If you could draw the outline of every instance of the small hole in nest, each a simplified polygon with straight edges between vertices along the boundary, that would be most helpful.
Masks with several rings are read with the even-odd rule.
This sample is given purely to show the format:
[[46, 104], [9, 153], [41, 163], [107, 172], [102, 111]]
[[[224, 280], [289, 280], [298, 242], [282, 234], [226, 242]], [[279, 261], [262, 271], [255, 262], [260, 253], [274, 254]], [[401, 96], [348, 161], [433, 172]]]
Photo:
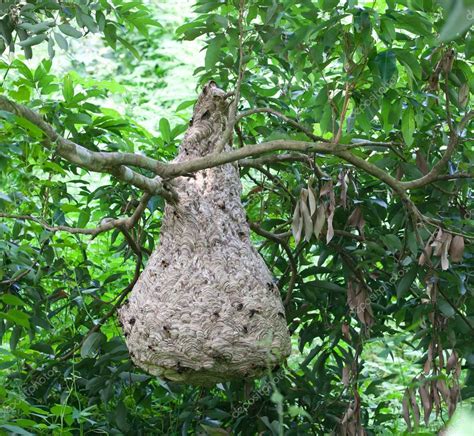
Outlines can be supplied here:
[[236, 308], [238, 310], [236, 311], [241, 311], [243, 308], [243, 303], [239, 303]]
[[247, 326], [243, 326], [243, 331], [246, 335], [248, 332], [248, 327]]
[[252, 318], [255, 314], [260, 313], [260, 311], [255, 309], [250, 309], [249, 318]]
[[132, 317], [133, 318], [130, 318], [129, 322], [132, 327], [135, 323], [136, 321], [136, 319]]

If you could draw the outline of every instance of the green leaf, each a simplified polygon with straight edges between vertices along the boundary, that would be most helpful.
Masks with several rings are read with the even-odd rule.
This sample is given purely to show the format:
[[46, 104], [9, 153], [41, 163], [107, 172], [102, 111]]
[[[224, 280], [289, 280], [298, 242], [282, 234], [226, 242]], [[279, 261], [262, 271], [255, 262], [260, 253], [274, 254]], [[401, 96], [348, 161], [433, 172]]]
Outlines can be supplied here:
[[439, 38], [440, 42], [448, 42], [461, 36], [473, 23], [473, 10], [474, 6], [470, 5], [469, 9], [463, 0], [458, 0], [447, 3], [448, 7], [452, 5], [452, 9], [447, 11], [447, 20], [440, 33]]
[[66, 102], [70, 102], [73, 99], [74, 95], [74, 87], [72, 79], [70, 75], [67, 73], [64, 77], [62, 90], [63, 96]]
[[15, 116], [15, 120], [17, 124], [26, 129], [32, 137], [41, 138], [43, 135], [43, 131], [38, 127], [34, 124], [32, 123], [28, 120], [19, 116]]
[[54, 37], [57, 43], [60, 48], [66, 51], [68, 50], [68, 43], [66, 39], [59, 33], [55, 32], [54, 35]]
[[409, 147], [413, 144], [413, 137], [415, 129], [415, 118], [413, 106], [409, 105], [403, 112], [402, 117], [402, 125], [401, 127], [404, 140]]
[[224, 41], [223, 37], [219, 36], [210, 41], [209, 45], [208, 45], [205, 57], [205, 66], [208, 71], [213, 68], [221, 55], [221, 51], [220, 51]]
[[178, 112], [189, 107], [194, 105], [196, 102], [196, 100], [187, 100], [189, 101], [184, 101], [179, 104], [176, 109], [176, 112]]
[[0, 297], [0, 298], [4, 303], [9, 305], [24, 306], [26, 303], [18, 297], [14, 295], [10, 294], [5, 294]]
[[34, 434], [29, 432], [22, 428], [14, 425], [6, 424], [2, 424], [0, 427], [15, 435], [26, 436], [34, 436]]
[[99, 332], [92, 332], [86, 339], [82, 345], [80, 353], [83, 358], [87, 357], [91, 357], [98, 349], [101, 343], [105, 338], [103, 334]]
[[399, 62], [403, 64], [406, 69], [413, 75], [413, 77], [419, 80], [422, 78], [422, 68], [418, 60], [413, 54], [406, 50], [396, 49], [398, 50], [394, 50], [397, 58]]
[[88, 209], [85, 209], [80, 212], [77, 224], [77, 227], [84, 228], [86, 228], [85, 227], [89, 221], [90, 217], [90, 209], [86, 208]]
[[48, 20], [37, 24], [23, 23], [16, 27], [26, 30], [31, 33], [36, 34], [42, 33], [50, 29], [50, 28], [55, 26], [55, 24], [54, 20]]
[[81, 32], [70, 25], [66, 23], [65, 23], [58, 26], [61, 32], [65, 34], [66, 35], [76, 38], [79, 38], [83, 36], [82, 32]]
[[400, 299], [404, 297], [406, 295], [410, 288], [413, 282], [416, 277], [418, 269], [417, 265], [413, 265], [407, 272], [404, 272], [404, 274], [400, 280], [397, 285], [397, 290], [396, 288], [398, 298]]
[[77, 18], [82, 22], [82, 24], [86, 26], [89, 31], [93, 33], [97, 32], [98, 28], [96, 23], [95, 22], [92, 17], [79, 11], [78, 12]]
[[117, 39], [130, 51], [137, 60], [140, 60], [141, 58], [140, 54], [136, 48], [123, 38], [119, 37]]
[[45, 354], [50, 355], [54, 355], [54, 351], [52, 347], [48, 344], [43, 342], [39, 342], [39, 343], [32, 344], [30, 347], [31, 349], [39, 352]]
[[387, 234], [382, 237], [382, 239], [385, 244], [390, 250], [391, 252], [395, 252], [401, 250], [402, 248], [402, 244], [399, 238], [395, 235], [391, 234]]
[[8, 320], [11, 321], [19, 326], [24, 327], [28, 329], [30, 328], [29, 318], [31, 318], [27, 314], [19, 310], [15, 309], [10, 309], [8, 312], [4, 313], [5, 312], [0, 312], [0, 318], [3, 318]]
[[43, 34], [38, 35], [32, 36], [18, 43], [22, 47], [30, 47], [39, 44], [47, 39], [47, 35]]
[[396, 58], [395, 54], [392, 50], [388, 50], [378, 54], [375, 58], [374, 61], [378, 68], [381, 77], [384, 82], [389, 82], [393, 75], [397, 71], [396, 62]]
[[446, 300], [442, 299], [440, 299], [437, 304], [440, 310], [446, 317], [450, 318], [454, 316], [455, 315], [455, 311], [451, 305]]
[[277, 404], [281, 403], [284, 399], [283, 395], [279, 392], [278, 391], [274, 391], [271, 396], [271, 398], [270, 398], [272, 402]]
[[169, 121], [165, 118], [161, 118], [159, 124], [159, 126], [160, 132], [165, 143], [169, 143], [171, 140], [171, 131]]

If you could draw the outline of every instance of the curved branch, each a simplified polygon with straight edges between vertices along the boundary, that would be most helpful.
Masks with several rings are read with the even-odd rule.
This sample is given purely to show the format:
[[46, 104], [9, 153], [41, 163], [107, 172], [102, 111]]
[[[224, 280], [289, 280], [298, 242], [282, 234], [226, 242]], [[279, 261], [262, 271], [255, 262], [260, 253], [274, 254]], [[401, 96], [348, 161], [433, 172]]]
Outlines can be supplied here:
[[249, 157], [262, 155], [271, 152], [287, 150], [288, 151], [332, 153], [336, 150], [334, 144], [288, 140], [275, 140], [256, 144], [250, 145], [237, 149], [222, 153], [213, 153], [203, 157], [177, 163], [166, 164], [160, 174], [164, 178], [173, 178], [181, 176], [188, 173], [192, 173], [200, 170], [238, 161]]
[[289, 153], [287, 154], [281, 154], [269, 156], [265, 156], [258, 158], [253, 159], [251, 158], [240, 160], [238, 162], [239, 166], [244, 167], [255, 167], [263, 165], [267, 165], [275, 163], [294, 162], [309, 162], [311, 161], [310, 157], [304, 154], [300, 153]]
[[453, 174], [449, 174], [441, 175], [437, 176], [435, 180], [433, 181], [446, 180], [452, 180], [465, 179], [469, 179], [474, 178], [474, 174], [466, 173], [455, 173]]
[[235, 120], [237, 124], [242, 118], [258, 113], [268, 113], [273, 115], [281, 119], [292, 126], [298, 130], [302, 131], [307, 137], [315, 141], [326, 142], [331, 142], [319, 136], [315, 135], [307, 128], [302, 125], [296, 121], [290, 118], [278, 111], [270, 108], [253, 108], [240, 113]]
[[163, 185], [162, 181], [158, 178], [152, 179], [142, 175], [134, 171], [125, 165], [132, 165], [147, 169], [156, 172], [157, 168], [160, 164], [156, 160], [136, 154], [130, 153], [104, 152], [94, 152], [63, 137], [56, 132], [52, 126], [43, 119], [41, 115], [22, 105], [16, 103], [3, 96], [0, 95], [0, 109], [4, 110], [26, 119], [41, 129], [45, 135], [50, 147], [56, 151], [58, 155], [70, 162], [90, 171], [112, 174], [118, 179], [137, 187], [146, 192], [161, 195], [171, 201], [176, 200], [176, 196]]
[[431, 183], [437, 179], [441, 172], [443, 170], [454, 153], [458, 144], [460, 138], [458, 132], [461, 132], [467, 125], [474, 116], [474, 111], [469, 111], [463, 118], [457, 127], [457, 133], [454, 129], [451, 135], [446, 150], [441, 158], [426, 175], [418, 179], [400, 183], [401, 187], [406, 190], [419, 188]]
[[31, 221], [37, 223], [45, 229], [51, 232], [58, 232], [62, 231], [74, 234], [79, 234], [90, 235], [94, 237], [101, 233], [108, 231], [115, 228], [120, 228], [126, 231], [133, 227], [136, 224], [143, 213], [151, 196], [151, 195], [147, 193], [143, 195], [138, 206], [132, 215], [128, 218], [110, 219], [105, 219], [98, 227], [87, 229], [60, 225], [58, 226], [51, 226], [42, 219], [29, 215], [25, 215], [0, 213], [0, 218], [16, 219], [26, 221]]
[[[40, 115], [25, 107], [0, 96], [0, 108], [21, 116], [38, 126], [45, 134], [50, 143], [55, 146], [58, 153], [67, 160], [91, 171], [106, 172], [147, 192], [161, 195], [169, 201], [176, 201], [176, 194], [163, 183], [162, 179], [171, 179], [201, 170], [243, 160], [244, 165], [255, 163], [256, 159], [251, 162], [248, 158], [282, 150], [307, 153], [313, 152], [331, 154], [342, 159], [367, 172], [388, 185], [406, 202], [411, 203], [405, 190], [421, 187], [434, 182], [454, 152], [459, 139], [458, 135], [452, 135], [445, 154], [429, 173], [419, 179], [407, 182], [400, 182], [378, 167], [350, 152], [354, 146], [371, 145], [376, 144], [370, 141], [347, 145], [340, 145], [324, 142], [312, 142], [289, 140], [275, 140], [247, 146], [222, 153], [214, 153], [192, 160], [175, 163], [163, 163], [147, 157], [131, 153], [109, 152], [93, 152], [60, 136]], [[154, 171], [158, 178], [152, 179], [135, 172], [125, 165], [131, 165]], [[458, 131], [462, 131], [474, 114], [472, 110], [463, 118], [458, 127]], [[271, 160], [278, 161], [278, 157], [272, 155]], [[261, 109], [266, 112], [273, 110]], [[267, 162], [271, 157], [266, 157]]]

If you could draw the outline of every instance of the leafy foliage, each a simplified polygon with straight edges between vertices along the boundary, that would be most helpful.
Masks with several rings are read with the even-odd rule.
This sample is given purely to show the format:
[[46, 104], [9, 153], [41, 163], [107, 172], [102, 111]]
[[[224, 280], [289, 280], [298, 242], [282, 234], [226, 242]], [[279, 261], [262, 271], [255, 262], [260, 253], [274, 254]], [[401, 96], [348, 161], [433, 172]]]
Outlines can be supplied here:
[[[118, 228], [93, 238], [55, 230], [59, 226], [94, 228], [108, 219], [132, 215], [142, 193], [110, 177], [87, 172], [64, 160], [44, 145], [41, 129], [19, 116], [0, 110], [0, 212], [15, 217], [0, 222], [0, 336], [1, 402], [0, 432], [24, 434], [76, 434], [96, 431], [111, 434], [223, 434], [226, 428], [237, 434], [322, 434], [336, 430], [347, 435], [362, 427], [375, 434], [411, 432], [427, 434], [442, 427], [442, 418], [451, 416], [460, 398], [469, 405], [474, 394], [474, 353], [471, 339], [474, 329], [472, 187], [472, 129], [460, 129], [458, 142], [440, 179], [410, 190], [405, 199], [356, 161], [349, 162], [336, 155], [307, 152], [294, 161], [275, 160], [241, 169], [244, 203], [260, 250], [280, 283], [295, 349], [287, 367], [259, 381], [223, 384], [210, 390], [172, 385], [134, 369], [115, 320], [107, 316], [159, 239], [163, 199], [151, 196], [144, 214], [128, 233]], [[443, 157], [457, 126], [469, 111], [474, 88], [472, 23], [474, 6], [467, 1], [396, 1], [246, 1], [243, 25], [244, 72], [239, 110], [266, 108], [274, 112], [252, 112], [241, 119], [234, 140], [235, 148], [270, 140], [308, 140], [308, 135], [283, 119], [278, 112], [306, 127], [312, 136], [349, 145], [351, 154], [403, 183], [425, 176]], [[115, 52], [131, 83], [135, 69], [142, 65], [137, 81], [157, 72], [155, 61], [146, 62], [166, 33], [156, 26], [157, 11], [141, 2], [2, 2], [0, 48], [18, 53], [12, 60], [0, 60], [1, 93], [42, 113], [60, 134], [94, 151], [140, 152], [165, 162], [171, 160], [189, 119], [189, 101], [178, 107], [177, 123], [160, 116], [155, 135], [132, 118], [108, 107], [111, 98], [119, 99], [127, 91], [103, 71], [92, 80], [73, 71], [61, 76], [54, 72], [55, 48], [68, 49], [68, 39], [97, 32]], [[195, 17], [177, 29], [178, 38], [201, 41], [205, 46], [204, 64], [194, 72], [201, 85], [211, 79], [230, 91], [239, 76], [239, 1], [199, 0], [194, 7]], [[49, 55], [35, 63], [25, 61], [41, 42], [49, 47]], [[147, 101], [149, 82], [130, 98], [135, 105]], [[423, 218], [413, 216], [413, 205]]]

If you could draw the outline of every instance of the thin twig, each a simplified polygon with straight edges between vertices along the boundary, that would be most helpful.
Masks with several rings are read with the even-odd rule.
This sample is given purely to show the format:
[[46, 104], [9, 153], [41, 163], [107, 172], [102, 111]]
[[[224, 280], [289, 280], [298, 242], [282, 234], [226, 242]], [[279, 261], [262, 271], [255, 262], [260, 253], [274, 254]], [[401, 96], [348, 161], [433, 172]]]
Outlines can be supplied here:
[[29, 215], [24, 215], [0, 213], [0, 218], [15, 219], [25, 221], [31, 221], [37, 223], [45, 229], [51, 232], [58, 232], [62, 231], [74, 234], [79, 234], [90, 235], [94, 237], [101, 233], [108, 231], [115, 228], [119, 228], [127, 230], [133, 227], [138, 222], [144, 211], [151, 196], [150, 194], [145, 193], [142, 197], [138, 206], [134, 212], [133, 215], [127, 218], [111, 219], [104, 219], [101, 225], [94, 228], [86, 229], [60, 225], [58, 226], [51, 226], [42, 219]]
[[257, 224], [253, 222], [249, 222], [250, 228], [256, 233], [280, 245], [283, 249], [287, 255], [289, 261], [289, 265], [291, 270], [291, 275], [290, 280], [288, 284], [287, 293], [284, 302], [285, 307], [290, 303], [294, 287], [296, 283], [298, 271], [297, 270], [297, 264], [292, 252], [286, 240], [279, 235], [267, 231], [262, 228]]
[[[240, 101], [240, 92], [245, 70], [244, 58], [243, 43], [244, 35], [243, 24], [245, 4], [245, 0], [240, 0], [239, 9], [238, 25], [239, 31], [239, 59], [237, 83], [233, 92], [234, 99], [229, 108], [228, 124], [224, 132], [221, 140], [215, 145], [215, 152], [220, 153], [223, 151], [231, 136], [237, 121], [236, 120], [237, 109]], [[229, 93], [225, 95], [228, 96]]]
[[310, 129], [307, 128], [298, 122], [293, 119], [274, 109], [270, 108], [253, 108], [242, 112], [238, 115], [236, 119], [236, 124], [245, 117], [258, 113], [268, 113], [273, 115], [281, 119], [303, 133], [309, 138], [315, 141], [325, 142], [329, 143], [330, 141], [319, 136], [313, 134]]
[[351, 94], [351, 86], [349, 82], [346, 82], [344, 100], [342, 110], [340, 116], [339, 126], [338, 131], [335, 137], [333, 143], [338, 144], [341, 138], [342, 134], [343, 125], [348, 107], [349, 101]]

